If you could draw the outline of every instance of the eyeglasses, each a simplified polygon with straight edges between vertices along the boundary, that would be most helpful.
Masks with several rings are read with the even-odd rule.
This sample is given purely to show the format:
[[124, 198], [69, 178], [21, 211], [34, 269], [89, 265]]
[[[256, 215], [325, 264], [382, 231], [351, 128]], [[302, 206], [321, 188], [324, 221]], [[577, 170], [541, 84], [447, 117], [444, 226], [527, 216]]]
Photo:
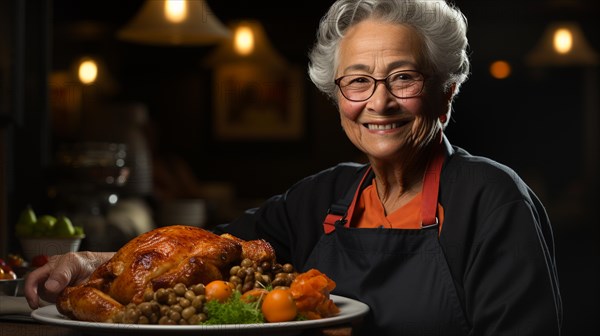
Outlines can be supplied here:
[[360, 102], [368, 100], [374, 94], [378, 82], [383, 82], [390, 93], [395, 97], [404, 99], [419, 96], [423, 90], [425, 78], [423, 74], [414, 70], [404, 70], [392, 73], [385, 78], [381, 79], [377, 79], [368, 75], [347, 75], [337, 78], [334, 82], [340, 89], [343, 96], [347, 99], [354, 102]]

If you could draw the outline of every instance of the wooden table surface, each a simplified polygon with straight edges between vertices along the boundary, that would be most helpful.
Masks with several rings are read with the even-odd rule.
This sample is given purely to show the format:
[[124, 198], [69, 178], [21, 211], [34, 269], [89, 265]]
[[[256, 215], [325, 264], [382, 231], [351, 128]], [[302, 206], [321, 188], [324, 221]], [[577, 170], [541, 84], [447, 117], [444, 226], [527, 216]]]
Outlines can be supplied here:
[[73, 329], [55, 326], [41, 324], [34, 322], [22, 322], [4, 321], [0, 321], [0, 335], [5, 336], [82, 336], [84, 334], [77, 330]]
[[[89, 332], [76, 329], [43, 324], [38, 323], [34, 321], [12, 321], [0, 320], [0, 336], [90, 336], [95, 334]], [[350, 336], [352, 333], [352, 328], [349, 326], [342, 326], [333, 328], [305, 330], [298, 334], [300, 336]], [[136, 334], [130, 332], [131, 330], [126, 333], [120, 333], [120, 335], [125, 335]], [[160, 336], [170, 336], [162, 332], [161, 331]], [[205, 334], [194, 333], [194, 335], [200, 336]], [[247, 333], [243, 333], [244, 336], [250, 336], [251, 334]], [[113, 335], [110, 333], [102, 333], [102, 335]], [[144, 335], [149, 335], [148, 333], [144, 332]], [[258, 336], [265, 336], [264, 334]]]

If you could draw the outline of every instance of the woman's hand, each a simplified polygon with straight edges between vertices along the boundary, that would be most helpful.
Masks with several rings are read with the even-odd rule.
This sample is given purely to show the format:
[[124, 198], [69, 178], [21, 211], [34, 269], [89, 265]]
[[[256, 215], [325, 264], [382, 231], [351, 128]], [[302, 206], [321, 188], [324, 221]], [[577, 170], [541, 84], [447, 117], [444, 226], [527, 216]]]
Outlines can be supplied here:
[[52, 256], [46, 264], [36, 269], [27, 275], [25, 279], [25, 296], [30, 307], [33, 309], [39, 308], [40, 299], [50, 302], [55, 302], [59, 293], [68, 286], [79, 284], [88, 278], [98, 266], [111, 258], [114, 253], [110, 252], [71, 252], [67, 254]]

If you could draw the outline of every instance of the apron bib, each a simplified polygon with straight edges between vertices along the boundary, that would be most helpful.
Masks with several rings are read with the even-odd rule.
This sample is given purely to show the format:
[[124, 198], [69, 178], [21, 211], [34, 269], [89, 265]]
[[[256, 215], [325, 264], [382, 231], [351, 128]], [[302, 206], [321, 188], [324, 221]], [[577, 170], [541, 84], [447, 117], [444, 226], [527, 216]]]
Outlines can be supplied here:
[[355, 184], [341, 201], [332, 205], [323, 225], [325, 233], [312, 251], [305, 268], [317, 268], [337, 282], [333, 294], [356, 299], [369, 305], [370, 311], [356, 333], [363, 335], [467, 335], [470, 329], [462, 308], [447, 264], [438, 239], [438, 221], [436, 215], [440, 174], [445, 155], [441, 145], [425, 174], [423, 186], [422, 230], [402, 229], [358, 229], [349, 226], [354, 205], [362, 188], [372, 180], [372, 174], [369, 170], [360, 182]]

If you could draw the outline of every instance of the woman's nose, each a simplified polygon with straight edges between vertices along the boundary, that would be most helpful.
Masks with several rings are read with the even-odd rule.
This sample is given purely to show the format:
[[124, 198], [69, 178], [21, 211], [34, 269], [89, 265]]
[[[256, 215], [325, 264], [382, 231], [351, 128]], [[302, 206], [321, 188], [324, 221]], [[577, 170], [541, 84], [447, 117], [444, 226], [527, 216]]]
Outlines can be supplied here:
[[375, 90], [373, 94], [370, 98], [369, 103], [372, 109], [377, 110], [385, 110], [389, 106], [390, 102], [395, 102], [396, 98], [390, 92], [384, 82], [377, 82], [376, 85]]

